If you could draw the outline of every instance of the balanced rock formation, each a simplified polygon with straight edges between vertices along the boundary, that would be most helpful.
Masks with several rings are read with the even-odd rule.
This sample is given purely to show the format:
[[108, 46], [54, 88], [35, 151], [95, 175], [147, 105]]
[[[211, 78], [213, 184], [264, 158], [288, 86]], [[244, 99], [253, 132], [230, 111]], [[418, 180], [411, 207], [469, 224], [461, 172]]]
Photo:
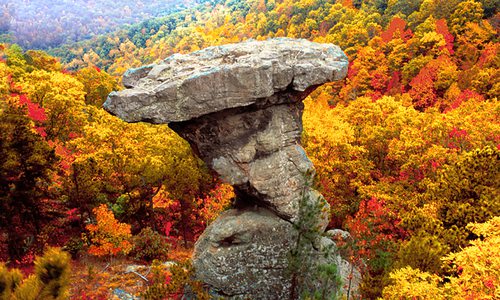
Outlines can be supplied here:
[[[176, 54], [157, 64], [131, 70], [124, 75], [123, 82], [127, 89], [111, 93], [104, 105], [106, 110], [128, 122], [166, 123], [190, 144], [200, 158], [225, 181], [233, 185], [237, 196], [235, 208], [221, 215], [202, 235], [196, 245], [193, 260], [199, 279], [211, 286], [212, 290], [220, 295], [256, 299], [278, 299], [290, 296], [291, 283], [287, 260], [298, 232], [297, 227], [301, 222], [303, 207], [313, 207], [312, 221], [307, 224], [322, 233], [328, 223], [328, 207], [322, 196], [308, 185], [314, 175], [314, 168], [301, 146], [303, 99], [319, 85], [344, 78], [347, 72], [348, 59], [337, 46], [292, 39], [274, 39], [265, 41], [252, 41], [208, 48], [186, 55]], [[311, 251], [320, 251], [321, 240], [311, 242]]]

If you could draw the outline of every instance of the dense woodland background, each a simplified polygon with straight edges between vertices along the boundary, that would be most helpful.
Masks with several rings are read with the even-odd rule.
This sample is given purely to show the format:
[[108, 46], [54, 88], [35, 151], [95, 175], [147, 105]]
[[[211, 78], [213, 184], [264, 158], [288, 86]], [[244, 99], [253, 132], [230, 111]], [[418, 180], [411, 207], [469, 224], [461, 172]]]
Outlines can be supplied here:
[[103, 0], [3, 0], [0, 4], [0, 41], [14, 42], [25, 48], [34, 49], [44, 49], [57, 47], [65, 43], [86, 40], [93, 36], [116, 30], [121, 25], [135, 23], [156, 17], [167, 15], [175, 11], [185, 9], [199, 3], [207, 2], [207, 0], [123, 0], [117, 1]]
[[[499, 0], [351, 0], [249, 0], [205, 1], [199, 6], [145, 21], [82, 42], [66, 44], [47, 53], [8, 43], [0, 44], [0, 258], [10, 267], [18, 267], [28, 274], [35, 259], [48, 245], [59, 246], [73, 255], [73, 266], [85, 257], [95, 256], [106, 262], [111, 258], [132, 260], [175, 259], [178, 248], [189, 249], [206, 226], [232, 202], [232, 188], [219, 182], [193, 154], [187, 144], [166, 126], [125, 123], [101, 110], [108, 92], [121, 88], [119, 78], [126, 69], [161, 60], [176, 52], [186, 53], [212, 45], [285, 36], [337, 44], [346, 52], [351, 64], [346, 80], [318, 88], [305, 102], [303, 145], [317, 169], [317, 186], [331, 205], [331, 228], [347, 229], [353, 238], [338, 242], [343, 255], [357, 264], [363, 274], [363, 299], [494, 299], [500, 297], [500, 140], [499, 15]], [[110, 281], [89, 271], [75, 280], [88, 282], [58, 291], [75, 299], [107, 299]], [[183, 271], [163, 276], [156, 267], [156, 290], [173, 295], [182, 290]], [[21, 278], [0, 265], [0, 283], [5, 278]], [[147, 299], [156, 299], [151, 285], [143, 289]], [[68, 258], [52, 249], [54, 260], [67, 262]], [[55, 45], [51, 31], [46, 34], [48, 46]], [[101, 28], [99, 19], [89, 23]], [[37, 259], [38, 273], [44, 261]], [[80, 38], [71, 37], [63, 41], [76, 41]], [[35, 45], [27, 38], [25, 46]]]

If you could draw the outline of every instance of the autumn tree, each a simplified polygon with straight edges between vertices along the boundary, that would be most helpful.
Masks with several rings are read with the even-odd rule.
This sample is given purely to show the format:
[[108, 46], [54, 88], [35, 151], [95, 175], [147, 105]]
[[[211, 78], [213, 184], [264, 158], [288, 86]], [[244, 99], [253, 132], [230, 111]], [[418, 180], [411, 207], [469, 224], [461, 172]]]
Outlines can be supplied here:
[[382, 298], [387, 299], [415, 298], [424, 299], [492, 299], [497, 296], [500, 275], [499, 270], [500, 262], [497, 252], [500, 242], [500, 220], [498, 216], [485, 223], [470, 223], [467, 227], [478, 238], [471, 241], [471, 245], [444, 257], [442, 264], [453, 269], [452, 274], [443, 279], [437, 275], [422, 271], [416, 268], [406, 267], [394, 271], [390, 273], [391, 283], [383, 289]]
[[34, 300], [38, 299], [57, 300], [67, 299], [69, 296], [69, 290], [70, 284], [69, 280], [70, 274], [70, 258], [67, 253], [57, 248], [48, 248], [41, 257], [36, 257], [34, 272], [35, 273], [23, 279], [23, 275], [20, 270], [16, 269], [9, 270], [0, 262], [0, 299], [26, 300]]
[[44, 108], [47, 115], [46, 128], [47, 138], [50, 140], [66, 141], [73, 138], [81, 133], [82, 126], [85, 124], [85, 116], [83, 112], [84, 98], [84, 89], [83, 84], [76, 79], [69, 75], [58, 72], [48, 72], [44, 70], [34, 70], [33, 72], [25, 74], [21, 80], [21, 86], [24, 93], [35, 103]]
[[55, 72], [62, 71], [62, 66], [58, 59], [55, 58], [42, 51], [38, 50], [29, 50], [24, 54], [27, 65], [31, 65], [34, 70], [57, 71]]
[[118, 85], [115, 79], [104, 71], [100, 70], [98, 67], [94, 66], [92, 67], [88, 67], [81, 69], [76, 72], [76, 77], [83, 85], [83, 90], [85, 93], [85, 103], [99, 107], [101, 107], [110, 92], [118, 90]]
[[448, 166], [441, 171], [437, 181], [430, 185], [428, 194], [440, 205], [438, 216], [443, 226], [443, 237], [453, 252], [462, 247], [467, 246], [470, 239], [474, 237], [467, 228], [468, 223], [482, 223], [500, 214], [500, 196], [497, 192], [500, 188], [500, 150], [490, 147], [486, 147], [463, 154], [456, 163]]
[[468, 23], [477, 23], [482, 19], [483, 15], [483, 9], [481, 3], [474, 0], [468, 0], [460, 3], [458, 5], [450, 17], [451, 25], [451, 32], [455, 35], [460, 35], [465, 32], [466, 28], [465, 25]]
[[176, 222], [182, 235], [187, 239], [191, 234], [189, 226], [198, 221], [193, 218], [196, 200], [211, 183], [210, 177], [198, 159], [194, 157], [188, 145], [176, 135], [166, 126], [143, 124], [128, 124], [95, 107], [88, 107], [89, 116], [93, 121], [84, 128], [84, 136], [73, 140], [69, 147], [79, 153], [73, 164], [72, 175], [66, 180], [65, 185], [68, 190], [70, 205], [88, 214], [88, 210], [102, 203], [110, 204], [119, 219], [127, 219], [134, 231], [147, 226], [157, 230], [162, 228], [161, 224], [157, 224], [159, 212], [154, 208], [154, 197], [165, 188], [172, 199], [180, 202], [180, 216]]

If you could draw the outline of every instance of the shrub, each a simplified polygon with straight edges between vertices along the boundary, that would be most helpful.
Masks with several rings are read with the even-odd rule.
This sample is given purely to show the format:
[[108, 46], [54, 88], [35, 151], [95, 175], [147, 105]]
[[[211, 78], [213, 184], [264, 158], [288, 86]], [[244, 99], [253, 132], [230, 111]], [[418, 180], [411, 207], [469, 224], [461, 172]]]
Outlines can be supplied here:
[[163, 264], [157, 260], [154, 260], [151, 266], [152, 272], [151, 284], [148, 287], [145, 292], [141, 294], [141, 298], [148, 300], [177, 299], [193, 299], [206, 300], [210, 299], [209, 294], [204, 290], [201, 282], [194, 280], [194, 269], [190, 261], [180, 262], [169, 269]]
[[154, 259], [163, 260], [167, 258], [168, 253], [170, 245], [166, 242], [166, 237], [153, 230], [149, 227], [141, 229], [140, 233], [133, 237], [132, 241], [134, 249], [133, 247], [132, 253], [136, 259], [151, 261]]
[[82, 250], [83, 246], [84, 246], [83, 241], [80, 236], [76, 236], [69, 239], [64, 246], [63, 249], [69, 253], [72, 257], [72, 258], [76, 258], [78, 253]]
[[35, 261], [35, 270], [34, 274], [23, 280], [22, 273], [17, 269], [9, 270], [2, 264], [0, 264], [0, 300], [12, 299], [33, 300], [37, 299], [52, 300], [58, 300], [67, 299], [69, 295], [70, 256], [66, 253], [57, 248], [49, 248], [42, 257], [37, 257]]
[[128, 254], [132, 249], [132, 245], [129, 240], [131, 239], [131, 226], [127, 224], [118, 222], [115, 218], [112, 211], [104, 204], [103, 204], [93, 210], [93, 211], [96, 216], [96, 224], [90, 224], [86, 226], [87, 230], [89, 231], [88, 238], [92, 244], [88, 251], [91, 254], [97, 256], [115, 256], [119, 254]]
[[22, 274], [18, 269], [14, 269], [9, 271], [6, 266], [2, 263], [0, 263], [0, 300], [6, 300], [11, 299], [12, 292], [16, 289], [22, 280]]

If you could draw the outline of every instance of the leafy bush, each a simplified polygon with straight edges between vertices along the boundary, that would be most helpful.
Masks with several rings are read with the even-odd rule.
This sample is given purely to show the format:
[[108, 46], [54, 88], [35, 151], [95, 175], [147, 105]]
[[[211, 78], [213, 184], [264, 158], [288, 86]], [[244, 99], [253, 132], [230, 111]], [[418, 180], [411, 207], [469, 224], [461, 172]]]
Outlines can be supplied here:
[[19, 285], [22, 280], [22, 273], [18, 269], [14, 269], [9, 271], [6, 266], [2, 263], [0, 263], [0, 300], [7, 300], [11, 298], [12, 293]]
[[167, 258], [168, 253], [170, 245], [166, 242], [166, 237], [153, 230], [149, 226], [141, 230], [139, 234], [138, 234], [132, 238], [133, 247], [132, 253], [136, 259], [151, 261], [154, 259], [163, 260]]
[[89, 231], [88, 238], [92, 244], [88, 251], [91, 254], [97, 256], [115, 256], [119, 254], [128, 254], [132, 249], [132, 245], [129, 240], [131, 239], [131, 226], [127, 224], [118, 222], [115, 218], [112, 211], [104, 204], [103, 204], [93, 210], [93, 211], [96, 216], [96, 224], [90, 224], [86, 226], [87, 230]]
[[66, 242], [66, 243], [63, 248], [66, 251], [70, 254], [71, 254], [72, 258], [76, 258], [77, 254], [82, 250], [84, 243], [83, 245], [83, 241], [80, 237], [76, 236], [71, 238]]
[[204, 290], [201, 282], [194, 280], [194, 269], [190, 261], [180, 262], [169, 268], [164, 264], [157, 260], [154, 260], [151, 266], [152, 272], [151, 284], [148, 287], [145, 292], [140, 295], [142, 299], [151, 300], [174, 299], [181, 299], [185, 295], [187, 299], [193, 299], [206, 300], [210, 299], [209, 294]]

